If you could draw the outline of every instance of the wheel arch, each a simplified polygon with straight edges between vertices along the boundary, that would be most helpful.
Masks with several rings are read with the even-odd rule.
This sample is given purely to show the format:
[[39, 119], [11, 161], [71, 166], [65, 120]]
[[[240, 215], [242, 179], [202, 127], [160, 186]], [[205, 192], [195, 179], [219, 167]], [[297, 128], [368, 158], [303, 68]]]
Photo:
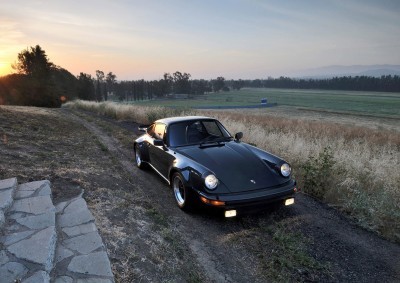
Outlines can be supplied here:
[[142, 157], [142, 161], [147, 162], [149, 162], [149, 155], [147, 149], [147, 148], [144, 144], [143, 142], [134, 141], [134, 152], [136, 155], [136, 147], [138, 146], [140, 149]]
[[185, 183], [184, 185], [186, 186], [190, 185], [190, 172], [187, 170], [185, 170], [183, 171], [176, 167], [174, 167], [170, 169], [168, 178], [170, 182], [171, 185], [173, 180], [172, 181], [173, 176], [175, 173], [179, 173], [183, 178]]

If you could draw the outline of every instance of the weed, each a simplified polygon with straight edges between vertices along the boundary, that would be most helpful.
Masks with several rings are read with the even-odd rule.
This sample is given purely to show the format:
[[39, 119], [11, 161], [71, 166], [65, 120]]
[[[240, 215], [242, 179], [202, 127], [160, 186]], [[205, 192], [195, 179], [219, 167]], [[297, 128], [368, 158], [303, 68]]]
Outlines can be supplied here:
[[328, 188], [331, 184], [331, 179], [333, 175], [333, 167], [335, 163], [332, 151], [329, 146], [323, 149], [317, 156], [310, 155], [308, 159], [302, 167], [305, 171], [304, 176], [304, 191], [322, 200]]
[[152, 218], [157, 225], [163, 227], [168, 227], [168, 220], [164, 215], [159, 213], [154, 207], [150, 208], [146, 211], [148, 216], [149, 215]]
[[319, 262], [308, 253], [308, 245], [312, 242], [299, 232], [294, 232], [295, 223], [279, 220], [274, 217], [272, 219], [262, 220], [257, 224], [253, 224], [251, 228], [239, 232], [230, 238], [230, 240], [237, 241], [246, 241], [246, 247], [259, 258], [260, 265], [258, 266], [258, 270], [261, 276], [268, 282], [286, 282], [307, 281], [311, 279], [315, 279], [320, 276], [324, 277], [329, 276], [330, 272], [329, 264]]
[[108, 147], [101, 142], [98, 138], [94, 138], [95, 140], [95, 141], [103, 152], [108, 152]]
[[[270, 259], [267, 265], [276, 270], [280, 270], [285, 269], [290, 270], [303, 269], [316, 270], [320, 270], [326, 268], [326, 267], [307, 254], [306, 249], [306, 243], [308, 243], [307, 239], [299, 233], [295, 233], [288, 230], [285, 226], [280, 224], [281, 225], [277, 225], [277, 229], [273, 233], [272, 238], [279, 248], [279, 249], [273, 251]], [[276, 274], [283, 274], [283, 272], [281, 271]]]

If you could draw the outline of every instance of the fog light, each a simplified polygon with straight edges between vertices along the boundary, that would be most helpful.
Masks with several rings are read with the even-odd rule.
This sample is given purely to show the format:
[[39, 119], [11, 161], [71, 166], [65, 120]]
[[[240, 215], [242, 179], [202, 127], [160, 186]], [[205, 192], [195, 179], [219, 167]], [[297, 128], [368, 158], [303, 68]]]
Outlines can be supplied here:
[[288, 198], [290, 199], [286, 199], [285, 202], [285, 206], [291, 205], [294, 204], [294, 198]]
[[235, 217], [237, 215], [236, 210], [227, 210], [229, 211], [225, 211], [225, 217]]

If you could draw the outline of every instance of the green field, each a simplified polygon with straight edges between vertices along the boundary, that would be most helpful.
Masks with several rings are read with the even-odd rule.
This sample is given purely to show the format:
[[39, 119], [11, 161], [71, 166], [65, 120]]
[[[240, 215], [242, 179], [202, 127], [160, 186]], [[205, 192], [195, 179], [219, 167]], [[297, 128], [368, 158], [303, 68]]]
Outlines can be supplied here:
[[191, 99], [178, 99], [156, 100], [135, 102], [135, 104], [144, 105], [152, 105], [172, 107], [222, 106], [242, 106], [259, 104], [262, 98], [267, 98], [269, 103], [276, 103], [280, 105], [290, 106], [298, 108], [318, 109], [326, 111], [346, 112], [358, 114], [400, 118], [400, 93], [373, 92], [353, 91], [315, 90], [272, 89], [268, 88], [245, 88], [238, 91], [212, 93], [195, 97]]

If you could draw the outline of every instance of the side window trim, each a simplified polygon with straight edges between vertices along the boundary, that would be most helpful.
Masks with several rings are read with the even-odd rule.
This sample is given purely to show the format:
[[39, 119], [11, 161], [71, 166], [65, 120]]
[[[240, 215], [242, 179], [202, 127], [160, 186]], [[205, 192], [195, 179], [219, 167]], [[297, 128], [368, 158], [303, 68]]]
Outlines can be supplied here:
[[154, 123], [150, 125], [147, 130], [147, 134], [151, 137], [154, 138], [154, 132], [155, 134], [154, 127], [155, 129], [155, 125]]

